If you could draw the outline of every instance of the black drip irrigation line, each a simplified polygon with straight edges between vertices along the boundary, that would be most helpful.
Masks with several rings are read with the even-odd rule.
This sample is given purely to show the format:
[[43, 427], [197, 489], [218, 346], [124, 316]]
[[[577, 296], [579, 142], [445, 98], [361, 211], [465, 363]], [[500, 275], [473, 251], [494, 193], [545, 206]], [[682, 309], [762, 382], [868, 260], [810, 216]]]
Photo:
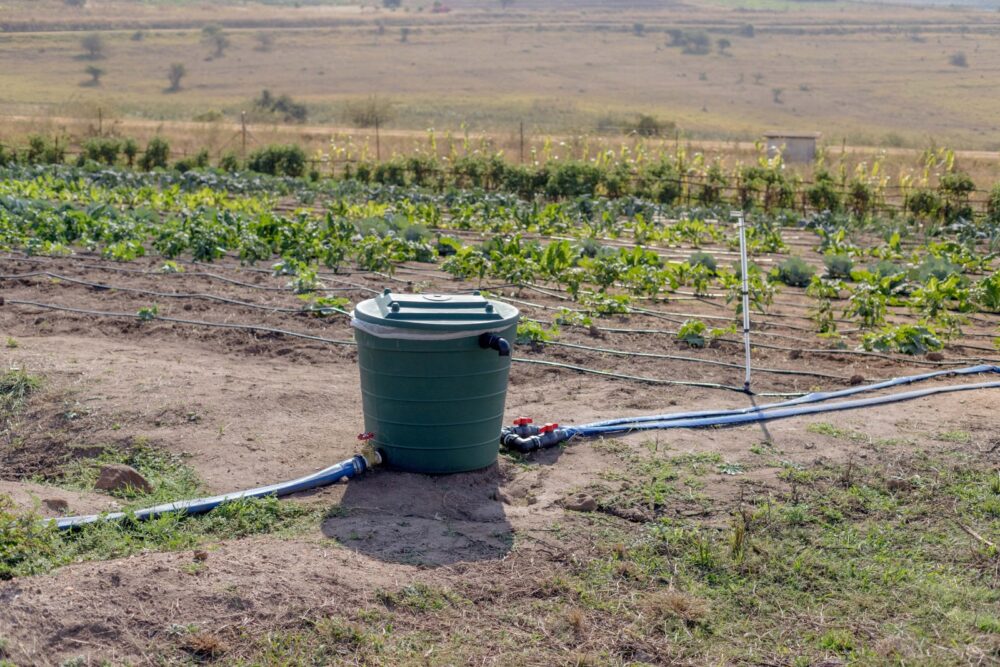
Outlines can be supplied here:
[[183, 319], [157, 315], [145, 315], [117, 312], [101, 311], [15, 299], [4, 299], [5, 304], [25, 306], [101, 317], [118, 318], [143, 321], [159, 321], [171, 323], [218, 328], [277, 334], [336, 345], [357, 346], [354, 341], [339, 340], [272, 327], [260, 325], [251, 325]]
[[[240, 281], [207, 271], [191, 271], [175, 272], [139, 269], [134, 269], [96, 264], [78, 264], [79, 267], [96, 270], [160, 277], [171, 276], [203, 277], [242, 287], [264, 291], [289, 292], [290, 288], [261, 285]], [[44, 260], [37, 258], [27, 258], [7, 257], [13, 261], [43, 264], [55, 263], [55, 260]], [[324, 292], [350, 291], [354, 288], [324, 288], [313, 291]], [[273, 276], [273, 272], [261, 269], [251, 269], [247, 267], [240, 267], [247, 270], [256, 271]], [[357, 289], [379, 294], [380, 291], [357, 285]], [[67, 257], [61, 259], [70, 259], [87, 260], [83, 257]], [[202, 264], [191, 262], [184, 262], [193, 266], [202, 266]], [[221, 268], [233, 268], [224, 266]]]
[[[356, 342], [328, 338], [266, 326], [192, 320], [154, 315], [141, 316], [137, 314], [91, 310], [17, 299], [5, 299], [6, 304], [60, 311], [92, 316], [144, 321], [155, 321], [205, 327], [247, 331], [254, 333], [270, 333], [330, 344], [355, 347]], [[680, 381], [629, 375], [595, 369], [559, 362], [516, 357], [511, 360], [516, 363], [539, 365], [623, 380], [639, 382], [647, 384], [685, 386], [724, 390], [745, 393], [744, 388], [716, 383]], [[774, 397], [789, 397], [805, 395], [801, 392], [785, 393], [766, 392], [755, 395]]]
[[[971, 363], [981, 363], [1000, 364], [1000, 359], [978, 358], [962, 358], [955, 360], [939, 362], [898, 357], [882, 353], [863, 350], [856, 350], [829, 348], [796, 348], [752, 342], [753, 347], [778, 351], [795, 352], [806, 354], [815, 354], [852, 355], [872, 357], [900, 363], [904, 362], [919, 365], [937, 366], [960, 365]], [[662, 329], [644, 329], [605, 327], [598, 327], [597, 332], [617, 334], [644, 334], [676, 336], [678, 331]], [[735, 340], [719, 337], [716, 341], [723, 343], [743, 345], [743, 340]], [[563, 326], [575, 326], [580, 328], [589, 329], [584, 325], [567, 324]]]
[[[583, 373], [628, 380], [649, 384], [683, 386], [718, 389], [743, 393], [747, 393], [743, 387], [734, 386], [716, 383], [670, 380], [638, 376], [628, 375], [588, 368], [566, 363], [543, 360], [518, 358], [512, 360], [517, 362], [571, 370]], [[771, 397], [796, 397], [805, 395], [805, 392], [766, 392], [758, 393], [754, 392], [753, 395]]]
[[[44, 271], [22, 274], [0, 275], [0, 280], [21, 280], [37, 276], [45, 276], [63, 282], [92, 288], [102, 291], [114, 291], [139, 294], [160, 298], [191, 299], [206, 300], [253, 309], [274, 312], [301, 314], [308, 314], [312, 311], [307, 308], [293, 308], [274, 306], [270, 306], [237, 300], [210, 294], [194, 293], [163, 292], [91, 282]], [[350, 315], [347, 311], [331, 306], [326, 306], [321, 309], [345, 315]]]
[[[557, 341], [548, 341], [542, 344], [618, 356], [661, 359], [704, 364], [724, 367], [743, 369], [745, 365], [728, 362], [687, 356], [611, 349]], [[789, 369], [779, 369], [755, 366], [750, 369], [755, 372], [784, 375], [815, 377], [839, 381], [849, 381], [848, 377], [818, 372]]]

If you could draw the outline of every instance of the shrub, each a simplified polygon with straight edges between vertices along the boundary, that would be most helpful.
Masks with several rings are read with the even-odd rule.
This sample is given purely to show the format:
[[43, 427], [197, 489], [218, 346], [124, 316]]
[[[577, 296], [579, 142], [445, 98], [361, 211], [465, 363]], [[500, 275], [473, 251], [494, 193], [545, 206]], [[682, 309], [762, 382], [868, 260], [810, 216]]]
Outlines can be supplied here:
[[717, 271], [717, 264], [715, 259], [711, 254], [704, 252], [695, 252], [689, 257], [688, 264], [692, 266], [702, 266], [709, 270], [713, 274]]
[[816, 269], [799, 257], [790, 257], [779, 265], [776, 270], [775, 277], [781, 282], [787, 285], [797, 287], [804, 287], [808, 286], [812, 278], [816, 274]]
[[182, 80], [187, 74], [186, 66], [182, 63], [172, 63], [169, 67], [167, 73], [168, 80], [170, 84], [167, 90], [169, 92], [175, 92], [180, 90]]
[[566, 162], [558, 165], [551, 171], [546, 189], [547, 194], [552, 197], [575, 197], [585, 195], [593, 195], [602, 178], [601, 170], [594, 165], [584, 162]]
[[1000, 183], [997, 183], [991, 190], [987, 203], [987, 214], [991, 222], [1000, 222]]
[[56, 560], [58, 553], [58, 532], [51, 522], [44, 522], [35, 515], [17, 513], [11, 497], [0, 494], [0, 581], [11, 579], [16, 576], [33, 574], [44, 571], [43, 563], [48, 559]]
[[81, 165], [88, 161], [91, 161], [111, 166], [117, 163], [119, 154], [122, 149], [122, 144], [118, 139], [104, 138], [93, 138], [84, 142], [80, 156], [78, 158], [78, 165]]
[[308, 116], [308, 111], [305, 105], [293, 101], [291, 97], [287, 95], [273, 96], [269, 90], [264, 89], [253, 104], [255, 109], [260, 112], [279, 116], [286, 122], [295, 122], [300, 123], [306, 121]]
[[137, 142], [131, 138], [126, 138], [122, 143], [121, 147], [122, 153], [125, 158], [128, 167], [133, 167], [139, 150]]
[[968, 67], [968, 63], [966, 53], [960, 51], [953, 53], [949, 56], [949, 64], [955, 67], [964, 68]]
[[302, 148], [296, 145], [290, 144], [288, 145], [272, 145], [256, 151], [249, 156], [247, 163], [247, 168], [255, 172], [279, 176], [301, 177], [305, 173], [306, 156]]
[[385, 124], [392, 118], [392, 102], [372, 96], [365, 99], [347, 103], [345, 107], [346, 115], [352, 124], [360, 128], [367, 128]]
[[824, 264], [827, 270], [826, 273], [827, 277], [835, 279], [850, 279], [853, 268], [853, 260], [849, 255], [843, 254], [829, 254], [824, 256]]
[[942, 203], [938, 194], [933, 191], [924, 189], [916, 191], [909, 196], [906, 201], [906, 209], [911, 212], [914, 216], [927, 218], [936, 217], [941, 208]]
[[234, 152], [230, 151], [222, 155], [219, 162], [219, 168], [227, 172], [235, 172], [240, 170], [242, 166], [240, 159]]
[[27, 151], [23, 156], [25, 161], [30, 164], [61, 164], [65, 159], [65, 149], [59, 142], [57, 138], [50, 139], [41, 135], [31, 135], [28, 140], [29, 144]]
[[836, 213], [841, 209], [841, 197], [835, 182], [828, 172], [821, 170], [816, 173], [814, 184], [806, 190], [806, 197], [811, 207], [819, 211], [827, 210]]
[[207, 149], [201, 149], [195, 156], [184, 158], [176, 163], [174, 167], [176, 170], [182, 173], [195, 169], [204, 169], [208, 167], [210, 163], [210, 155]]
[[81, 40], [81, 46], [86, 53], [86, 57], [93, 59], [103, 58], [104, 46], [103, 36], [99, 33], [91, 33], [84, 36]]
[[147, 171], [157, 168], [166, 168], [168, 163], [170, 151], [170, 145], [163, 137], [156, 136], [149, 141], [143, 154], [139, 161], [140, 168]]

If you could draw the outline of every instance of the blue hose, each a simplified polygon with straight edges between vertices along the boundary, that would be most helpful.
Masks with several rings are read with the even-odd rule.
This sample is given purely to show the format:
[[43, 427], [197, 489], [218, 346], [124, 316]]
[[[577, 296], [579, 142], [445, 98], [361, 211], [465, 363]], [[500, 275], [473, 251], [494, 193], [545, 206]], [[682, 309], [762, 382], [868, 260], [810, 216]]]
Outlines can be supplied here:
[[569, 437], [580, 436], [592, 436], [660, 429], [685, 428], [696, 428], [712, 426], [730, 426], [768, 421], [790, 417], [877, 406], [941, 394], [968, 390], [1000, 388], [1000, 381], [973, 384], [945, 386], [823, 405], [776, 408], [772, 407], [757, 409], [751, 412], [736, 413], [696, 418], [674, 418], [666, 420], [622, 423], [617, 425], [568, 427], [564, 429]]
[[[636, 425], [651, 423], [659, 424], [654, 428], [673, 428], [663, 425], [669, 422], [682, 421], [686, 424], [692, 420], [702, 420], [697, 426], [708, 426], [734, 423], [727, 421], [713, 421], [714, 418], [724, 418], [741, 415], [754, 415], [753, 419], [735, 423], [767, 421], [759, 418], [760, 413], [804, 404], [817, 403], [867, 392], [924, 381], [939, 377], [955, 375], [969, 375], [987, 373], [1000, 373], [1000, 366], [984, 364], [965, 368], [943, 370], [896, 378], [873, 384], [826, 392], [816, 392], [785, 401], [758, 406], [728, 410], [711, 410], [622, 418], [600, 421], [564, 429], [571, 435], [588, 435], [640, 429]], [[782, 411], [782, 417], [860, 407], [866, 407], [858, 402], [846, 402], [832, 405], [822, 410], [811, 410], [798, 413]], [[930, 390], [922, 395], [930, 395], [963, 389], [990, 388], [991, 382], [980, 385], [960, 385], [955, 388], [947, 387]], [[895, 402], [919, 397], [910, 392], [882, 397], [875, 405]], [[604, 430], [609, 427], [629, 427], [615, 430]]]
[[307, 476], [293, 480], [247, 490], [209, 497], [163, 504], [127, 513], [121, 512], [59, 518], [54, 521], [59, 530], [75, 528], [102, 521], [119, 520], [128, 517], [138, 520], [144, 520], [175, 512], [182, 512], [190, 515], [208, 512], [223, 503], [248, 498], [258, 498], [268, 496], [282, 496], [332, 484], [344, 478], [350, 478], [361, 474], [370, 466], [365, 456], [357, 455], [349, 459]]

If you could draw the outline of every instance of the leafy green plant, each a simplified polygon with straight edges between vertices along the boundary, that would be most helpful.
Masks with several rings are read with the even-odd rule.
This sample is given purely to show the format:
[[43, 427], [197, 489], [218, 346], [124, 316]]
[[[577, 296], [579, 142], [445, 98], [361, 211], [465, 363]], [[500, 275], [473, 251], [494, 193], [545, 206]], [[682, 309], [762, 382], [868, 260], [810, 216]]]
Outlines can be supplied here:
[[701, 266], [708, 270], [711, 274], [715, 274], [717, 268], [717, 264], [714, 256], [708, 253], [699, 251], [692, 254], [688, 260], [688, 264], [692, 267]]
[[629, 306], [631, 302], [631, 298], [627, 295], [609, 295], [601, 293], [587, 294], [581, 298], [581, 303], [588, 312], [600, 316], [605, 316], [619, 314], [626, 314], [630, 312]]
[[848, 254], [828, 254], [824, 256], [824, 264], [826, 268], [826, 277], [833, 279], [850, 279], [854, 264], [853, 260]]
[[45, 571], [47, 562], [56, 557], [59, 551], [58, 532], [54, 526], [41, 520], [32, 513], [18, 513], [11, 498], [5, 495], [0, 495], [0, 580], [8, 580], [18, 575], [33, 574]]
[[807, 295], [817, 300], [817, 304], [810, 309], [810, 317], [816, 325], [819, 334], [832, 334], [837, 331], [837, 327], [833, 304], [833, 299], [837, 299], [843, 286], [843, 282], [827, 280], [814, 276], [806, 290]]
[[[749, 264], [747, 278], [750, 307], [761, 313], [766, 313], [767, 309], [773, 304], [777, 289], [767, 278], [763, 271], [755, 264]], [[735, 304], [736, 315], [742, 315], [742, 281], [739, 274], [739, 267], [737, 266], [735, 271], [719, 271], [718, 276], [720, 283], [726, 291], [726, 304]]]
[[706, 344], [706, 340], [705, 336], [707, 327], [704, 321], [688, 319], [680, 327], [675, 337], [679, 340], [694, 348], [703, 348]]
[[158, 305], [154, 304], [155, 305], [140, 308], [137, 312], [137, 316], [140, 321], [146, 322], [154, 320], [159, 313]]
[[344, 297], [339, 297], [317, 296], [313, 293], [299, 294], [299, 298], [308, 301], [303, 311], [316, 317], [325, 317], [335, 314], [349, 314], [346, 308], [350, 305], [350, 300]]
[[884, 329], [882, 331], [865, 334], [862, 340], [862, 346], [869, 351], [876, 350], [882, 352], [897, 352], [909, 355], [918, 355], [943, 349], [944, 345], [933, 330], [925, 326], [905, 324]]
[[1000, 313], [1000, 271], [996, 271], [980, 280], [971, 290], [972, 299], [983, 309], [995, 313]]
[[558, 333], [558, 329], [555, 325], [549, 329], [545, 329], [540, 323], [534, 320], [526, 319], [522, 319], [517, 326], [516, 340], [518, 344], [530, 344], [534, 346], [538, 346], [552, 340]]
[[555, 318], [555, 323], [559, 325], [578, 326], [592, 327], [593, 321], [591, 317], [585, 313], [571, 310], [565, 308], [561, 308]]
[[778, 265], [774, 273], [777, 280], [787, 285], [795, 287], [804, 287], [808, 286], [812, 278], [816, 274], [816, 269], [799, 257], [790, 257]]
[[887, 308], [887, 297], [880, 290], [877, 284], [869, 282], [858, 283], [850, 295], [847, 307], [844, 312], [845, 317], [860, 319], [860, 328], [870, 330], [884, 326]]

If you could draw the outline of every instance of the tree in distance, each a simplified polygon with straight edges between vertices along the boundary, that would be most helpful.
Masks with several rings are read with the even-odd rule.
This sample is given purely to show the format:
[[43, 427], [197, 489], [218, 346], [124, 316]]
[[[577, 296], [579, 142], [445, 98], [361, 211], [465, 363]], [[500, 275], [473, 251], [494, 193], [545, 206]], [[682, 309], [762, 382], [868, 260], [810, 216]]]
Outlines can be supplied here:
[[174, 63], [170, 65], [167, 75], [170, 85], [167, 89], [167, 92], [178, 92], [181, 88], [181, 81], [187, 73], [185, 65], [181, 63]]
[[347, 116], [356, 127], [365, 128], [377, 126], [383, 126], [391, 119], [392, 113], [391, 103], [376, 96], [372, 96], [365, 99], [348, 102], [345, 110]]
[[100, 33], [91, 33], [84, 36], [81, 40], [81, 46], [85, 52], [85, 57], [94, 60], [99, 59], [104, 57], [104, 40]]
[[952, 66], [962, 68], [968, 67], [968, 63], [966, 55], [964, 52], [959, 51], [954, 53], [949, 56], [949, 62]]
[[92, 78], [84, 82], [80, 85], [96, 87], [100, 85], [100, 80], [105, 72], [105, 70], [94, 65], [90, 65], [84, 71]]
[[402, 0], [383, 0], [383, 5], [385, 8], [394, 10], [399, 8], [402, 4]]
[[230, 41], [228, 36], [219, 25], [210, 24], [205, 26], [202, 30], [202, 42], [214, 49], [210, 58], [220, 58], [225, 55], [225, 51], [230, 45]]

